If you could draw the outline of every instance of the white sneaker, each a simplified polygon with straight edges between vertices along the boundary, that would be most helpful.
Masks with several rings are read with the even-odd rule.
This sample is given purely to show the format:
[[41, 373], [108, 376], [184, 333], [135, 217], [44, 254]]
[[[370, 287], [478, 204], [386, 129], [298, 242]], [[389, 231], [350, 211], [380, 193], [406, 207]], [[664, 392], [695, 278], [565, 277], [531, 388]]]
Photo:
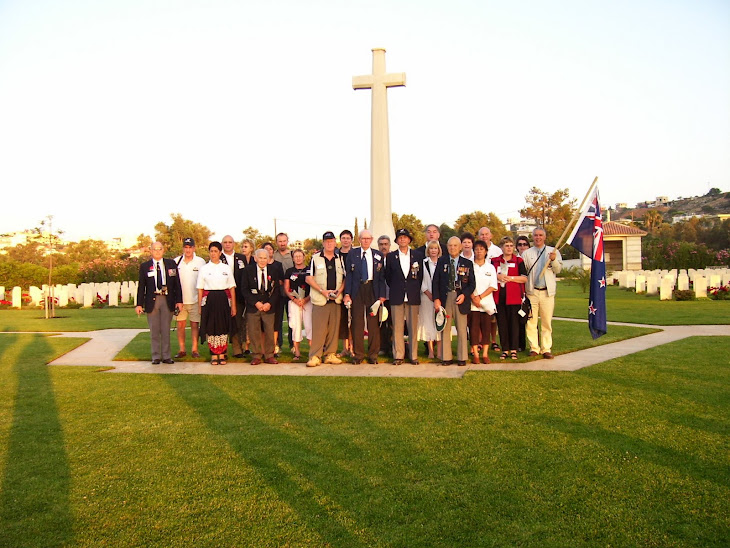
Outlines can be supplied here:
[[334, 354], [330, 354], [326, 356], [324, 363], [327, 364], [341, 364], [344, 362]]
[[308, 367], [315, 367], [321, 365], [321, 361], [319, 357], [317, 356], [312, 356], [314, 357], [310, 358], [306, 365]]

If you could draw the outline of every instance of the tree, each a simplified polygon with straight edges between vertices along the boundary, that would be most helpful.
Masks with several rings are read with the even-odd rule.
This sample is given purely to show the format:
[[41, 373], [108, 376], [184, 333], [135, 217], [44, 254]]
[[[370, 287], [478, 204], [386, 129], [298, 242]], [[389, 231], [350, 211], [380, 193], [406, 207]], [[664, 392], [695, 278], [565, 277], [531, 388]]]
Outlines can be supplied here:
[[502, 221], [492, 212], [486, 214], [480, 211], [475, 212], [463, 214], [456, 221], [454, 225], [455, 234], [459, 236], [464, 232], [470, 232], [476, 237], [480, 228], [484, 226], [488, 227], [491, 231], [493, 236], [492, 241], [497, 244], [501, 238], [508, 233]]
[[152, 244], [152, 238], [148, 235], [142, 233], [138, 235], [136, 245], [135, 247], [140, 250], [146, 250], [150, 248]]
[[532, 187], [525, 199], [528, 205], [519, 211], [520, 215], [524, 218], [533, 220], [538, 226], [545, 229], [548, 243], [557, 241], [564, 231], [576, 208], [576, 199], [569, 199], [569, 188], [561, 189], [551, 193], [540, 190], [536, 187]]
[[111, 251], [103, 240], [86, 239], [79, 242], [70, 242], [64, 249], [64, 254], [69, 262], [86, 263], [98, 259], [105, 260], [116, 256], [117, 254]]
[[650, 209], [645, 213], [643, 221], [645, 229], [649, 232], [651, 232], [659, 226], [662, 222], [663, 218], [660, 212], [654, 209]]
[[154, 238], [165, 246], [167, 256], [172, 256], [181, 255], [183, 246], [182, 243], [184, 238], [191, 237], [195, 240], [197, 246], [205, 246], [209, 243], [212, 232], [208, 227], [183, 218], [181, 214], [170, 214], [172, 221], [170, 225], [160, 222], [155, 225], [156, 234]]
[[439, 227], [440, 236], [439, 241], [443, 244], [447, 244], [449, 238], [453, 236], [458, 235], [454, 229], [450, 226], [443, 222]]
[[[412, 237], [411, 246], [415, 248], [422, 246], [425, 242], [425, 234], [423, 222], [412, 214], [404, 214], [400, 216], [393, 212], [392, 219], [396, 232], [399, 229], [404, 228], [408, 229]], [[375, 239], [381, 235], [373, 235]]]
[[13, 247], [6, 248], [6, 254], [9, 259], [20, 262], [38, 265], [45, 264], [46, 260], [43, 247], [41, 243], [36, 241], [30, 241], [25, 244], [19, 244]]
[[242, 231], [245, 238], [250, 240], [254, 242], [254, 248], [257, 249], [264, 243], [269, 242], [273, 244], [276, 248], [275, 238], [269, 235], [262, 235], [259, 230], [250, 226]]

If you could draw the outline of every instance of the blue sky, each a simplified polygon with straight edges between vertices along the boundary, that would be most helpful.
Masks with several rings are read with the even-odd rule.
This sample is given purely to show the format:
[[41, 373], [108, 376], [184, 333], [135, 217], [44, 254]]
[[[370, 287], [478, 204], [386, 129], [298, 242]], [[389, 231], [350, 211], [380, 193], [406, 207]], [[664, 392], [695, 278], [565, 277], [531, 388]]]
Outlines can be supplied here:
[[353, 226], [354, 218], [369, 218], [370, 91], [352, 91], [352, 76], [370, 73], [372, 47], [385, 47], [387, 71], [407, 73], [407, 87], [389, 89], [392, 201], [394, 212], [414, 214], [425, 222], [452, 223], [462, 213], [479, 209], [506, 218], [515, 216], [531, 186], [549, 190], [568, 187], [579, 201], [596, 175], [604, 204], [703, 194], [713, 187], [730, 190], [730, 3], [717, 1], [514, 1], [243, 2], [239, 1], [0, 1], [0, 174], [6, 206], [0, 220], [0, 233], [29, 228], [48, 213], [72, 240], [152, 233], [154, 224], [176, 212], [210, 227], [216, 235], [239, 234], [249, 224], [268, 234], [276, 227], [299, 239]]

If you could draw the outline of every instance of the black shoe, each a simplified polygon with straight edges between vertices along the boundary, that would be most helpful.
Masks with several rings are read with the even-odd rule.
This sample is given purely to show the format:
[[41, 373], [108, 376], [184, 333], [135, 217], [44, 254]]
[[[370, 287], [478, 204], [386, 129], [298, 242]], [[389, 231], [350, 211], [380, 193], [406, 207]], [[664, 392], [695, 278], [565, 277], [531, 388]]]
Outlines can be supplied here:
[[155, 365], [157, 365], [161, 363], [161, 360], [159, 359], [154, 359], [153, 361], [152, 359], [152, 364]]
[[377, 364], [378, 362], [377, 358], [368, 358], [368, 363], [371, 364]]
[[459, 366], [466, 366], [466, 361], [460, 360], [457, 362], [458, 367]]
[[251, 351], [247, 349], [242, 353], [245, 355], [250, 355], [251, 353]]
[[234, 358], [243, 358], [244, 356], [244, 354], [242, 353], [236, 353], [238, 354], [234, 354]]
[[162, 360], [162, 363], [167, 364], [173, 364], [175, 363], [173, 359], [167, 358], [169, 359]]
[[453, 364], [453, 360], [445, 360], [440, 363], [441, 366], [449, 366]]
[[352, 360], [352, 364], [358, 365], [362, 363], [363, 360], [362, 359], [354, 358]]
[[278, 358], [279, 356], [279, 354], [278, 353], [274, 353], [273, 356], [274, 358]]
[[410, 363], [413, 365], [419, 365], [419, 360], [415, 359], [417, 360], [410, 360]]
[[402, 365], [403, 361], [404, 360], [399, 359], [395, 359], [393, 363], [397, 366]]

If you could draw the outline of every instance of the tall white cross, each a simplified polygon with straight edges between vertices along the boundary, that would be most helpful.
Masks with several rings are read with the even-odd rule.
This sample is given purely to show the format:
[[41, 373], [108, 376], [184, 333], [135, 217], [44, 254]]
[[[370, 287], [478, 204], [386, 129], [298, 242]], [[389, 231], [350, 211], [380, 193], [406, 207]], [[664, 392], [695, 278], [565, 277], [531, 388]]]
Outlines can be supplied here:
[[393, 240], [395, 233], [392, 220], [390, 171], [389, 136], [387, 97], [387, 87], [405, 86], [405, 73], [385, 73], [385, 48], [373, 48], [373, 70], [371, 75], [357, 76], [353, 77], [353, 89], [372, 89], [371, 130], [371, 217], [370, 230], [375, 239], [385, 234]]

